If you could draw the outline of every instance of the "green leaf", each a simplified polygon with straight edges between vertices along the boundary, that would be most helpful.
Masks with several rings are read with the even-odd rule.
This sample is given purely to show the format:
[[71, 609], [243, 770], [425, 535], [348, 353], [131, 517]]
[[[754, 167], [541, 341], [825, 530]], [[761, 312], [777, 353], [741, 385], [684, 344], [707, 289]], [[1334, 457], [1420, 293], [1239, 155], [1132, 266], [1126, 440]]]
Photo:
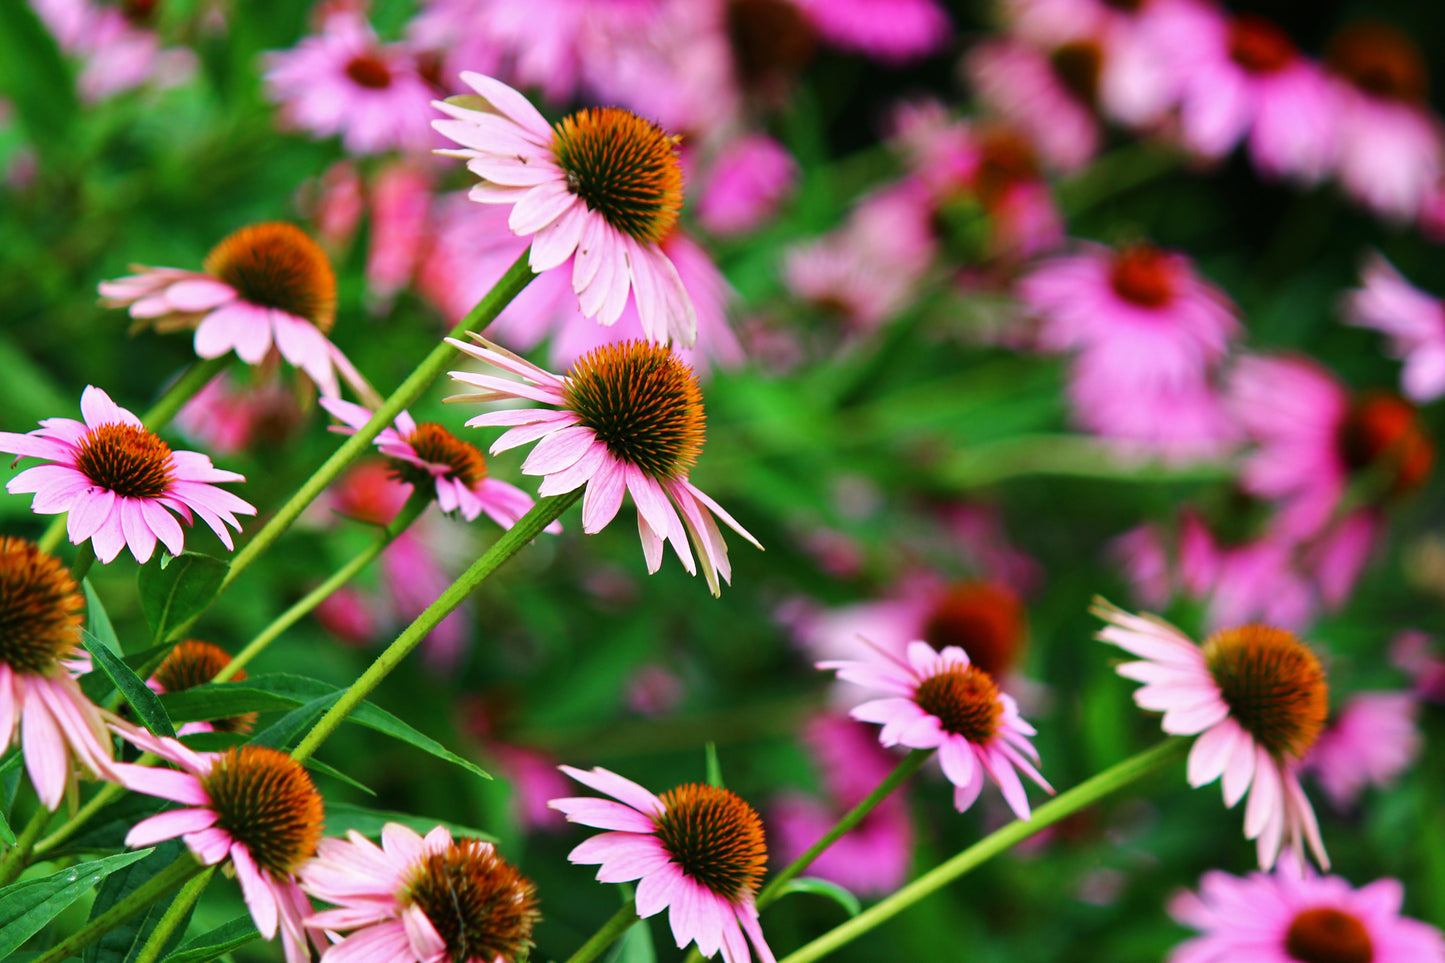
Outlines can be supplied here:
[[305, 768], [327, 775], [344, 783], [372, 797], [376, 796], [375, 791], [332, 766], [313, 758], [307, 759], [304, 764]]
[[91, 585], [89, 579], [85, 579], [82, 583], [85, 598], [87, 630], [113, 652], [120, 653], [122, 648], [112, 623], [101, 601]]
[[827, 897], [839, 904], [851, 918], [857, 916], [861, 909], [861, 904], [858, 898], [847, 889], [835, 883], [815, 877], [800, 877], [792, 880], [782, 887], [779, 897], [796, 892], [813, 894]]
[[0, 890], [0, 958], [6, 958], [70, 904], [94, 887], [109, 874], [151, 854], [151, 848], [80, 863], [46, 877], [19, 882]]
[[[142, 912], [118, 924], [85, 949], [83, 956], [84, 963], [125, 963], [136, 955], [170, 905], [170, 899], [163, 899], [152, 903]], [[89, 919], [94, 920], [178, 858], [186, 850], [179, 841], [171, 840], [161, 844], [147, 857], [112, 874], [101, 884], [91, 909]], [[172, 935], [170, 942], [175, 943], [184, 933], [184, 921]]]
[[82, 631], [82, 643], [91, 654], [95, 663], [114, 684], [134, 711], [141, 722], [154, 733], [161, 736], [175, 737], [175, 730], [157, 696], [123, 660], [100, 640], [87, 631]]
[[250, 744], [266, 746], [282, 750], [288, 749], [304, 732], [309, 730], [327, 709], [340, 698], [341, 692], [337, 692], [318, 698], [295, 709], [283, 716], [269, 727], [251, 736]]
[[[290, 674], [272, 674], [248, 678], [245, 682], [209, 684], [180, 692], [163, 694], [160, 698], [173, 720], [180, 722], [223, 718], [247, 712], [293, 708], [326, 696], [338, 698], [342, 689], [324, 682]], [[394, 715], [368, 702], [362, 702], [348, 717], [348, 721], [369, 727], [445, 761], [453, 763], [482, 778], [491, 779], [490, 775], [474, 763], [451, 751]]]
[[43, 26], [30, 4], [11, 2], [0, 3], [0, 62], [6, 65], [0, 73], [0, 91], [13, 102], [20, 123], [34, 143], [45, 152], [63, 150], [72, 143], [71, 134], [75, 118], [80, 115], [71, 74], [51, 33]]
[[715, 743], [709, 741], [705, 747], [706, 769], [706, 780], [708, 785], [719, 788], [725, 788]]
[[228, 569], [227, 563], [209, 556], [188, 552], [172, 559], [158, 551], [138, 572], [138, 586], [142, 608], [156, 641], [165, 642], [172, 631], [201, 613], [216, 595]]
[[243, 914], [208, 932], [189, 940], [164, 959], [161, 963], [208, 963], [258, 938], [259, 934], [248, 914]]
[[429, 819], [404, 813], [374, 809], [340, 802], [334, 803], [328, 802], [324, 811], [327, 835], [340, 836], [350, 829], [370, 838], [378, 838], [384, 825], [389, 822], [400, 823], [424, 835], [438, 826], [444, 827], [455, 837], [468, 837], [493, 842], [497, 839], [493, 834], [476, 828], [444, 820]]
[[604, 963], [656, 963], [656, 953], [650, 927], [646, 920], [639, 920], [628, 928], [619, 939], [607, 957]]

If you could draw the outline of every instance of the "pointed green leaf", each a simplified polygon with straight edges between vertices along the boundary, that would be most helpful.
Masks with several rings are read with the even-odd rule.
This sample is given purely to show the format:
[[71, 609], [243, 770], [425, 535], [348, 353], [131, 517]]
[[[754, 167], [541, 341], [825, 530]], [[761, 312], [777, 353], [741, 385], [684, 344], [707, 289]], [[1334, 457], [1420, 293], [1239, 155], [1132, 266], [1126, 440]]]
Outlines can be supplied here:
[[607, 957], [605, 963], [655, 963], [657, 957], [650, 927], [646, 920], [637, 920], [619, 939]]
[[[86, 963], [125, 963], [137, 954], [169, 906], [171, 900], [163, 899], [155, 902], [139, 913], [113, 927], [85, 949], [82, 959]], [[179, 841], [171, 840], [161, 844], [146, 858], [123, 868], [107, 877], [98, 890], [88, 918], [94, 920], [178, 858], [185, 849]], [[184, 922], [170, 938], [174, 944], [184, 932]]]
[[282, 750], [288, 749], [304, 732], [308, 731], [329, 707], [340, 699], [342, 692], [339, 690], [306, 703], [283, 716], [269, 727], [251, 737], [249, 744], [267, 746]]
[[91, 654], [95, 665], [106, 675], [121, 693], [143, 725], [157, 735], [174, 737], [176, 731], [156, 695], [118, 655], [88, 631], [82, 631], [82, 643]]
[[305, 768], [324, 774], [340, 781], [372, 797], [376, 796], [375, 791], [339, 770], [312, 757], [304, 763]]
[[113, 625], [102, 603], [89, 580], [85, 579], [82, 583], [86, 606], [86, 629], [114, 652], [120, 653], [122, 649]]
[[72, 132], [75, 119], [80, 113], [76, 100], [71, 72], [63, 59], [55, 38], [42, 24], [29, 3], [0, 2], [0, 61], [7, 66], [0, 74], [0, 93], [14, 104], [18, 120], [35, 145], [45, 153], [73, 148]]
[[706, 780], [708, 785], [719, 788], [725, 788], [715, 743], [710, 741], [705, 745], [706, 771]]
[[824, 896], [833, 900], [843, 908], [850, 918], [857, 916], [861, 909], [861, 904], [858, 898], [847, 889], [835, 883], [815, 877], [799, 877], [788, 882], [779, 893], [779, 897], [795, 892], [808, 893]]
[[209, 556], [188, 552], [171, 559], [158, 551], [138, 572], [138, 586], [142, 608], [156, 641], [166, 641], [170, 633], [202, 612], [216, 595], [228, 569], [227, 563]]
[[122, 853], [96, 860], [84, 862], [45, 877], [18, 882], [0, 890], [0, 959], [6, 958], [57, 915], [111, 873], [148, 856], [154, 850], [145, 849], [134, 852]]
[[259, 934], [248, 914], [242, 914], [217, 928], [186, 942], [163, 960], [162, 963], [208, 963], [258, 938]]
[[446, 828], [455, 838], [468, 837], [491, 842], [497, 841], [495, 835], [474, 827], [444, 820], [432, 819], [394, 811], [378, 810], [346, 803], [327, 802], [325, 815], [327, 835], [342, 836], [346, 831], [353, 830], [370, 838], [378, 838], [384, 825], [388, 823], [400, 823], [424, 835], [439, 826]]

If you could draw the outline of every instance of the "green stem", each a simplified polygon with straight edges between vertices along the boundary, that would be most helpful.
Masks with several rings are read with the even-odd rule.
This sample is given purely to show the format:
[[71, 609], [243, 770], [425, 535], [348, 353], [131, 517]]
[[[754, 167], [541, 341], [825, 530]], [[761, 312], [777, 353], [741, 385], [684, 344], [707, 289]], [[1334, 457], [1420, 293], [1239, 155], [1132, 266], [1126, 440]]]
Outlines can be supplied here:
[[587, 963], [598, 956], [627, 931], [639, 919], [636, 913], [634, 900], [629, 900], [613, 916], [568, 959], [565, 963]]
[[378, 531], [377, 536], [365, 549], [356, 555], [326, 580], [290, 607], [273, 621], [243, 648], [230, 663], [221, 669], [211, 681], [224, 682], [231, 679], [275, 639], [363, 569], [417, 519], [433, 501], [434, 492], [417, 489], [390, 524]]
[[[108, 782], [103, 784], [99, 791], [62, 824], [59, 828], [35, 845], [34, 852], [38, 855], [44, 855], [68, 840], [90, 819], [113, 801], [125, 793], [125, 787], [117, 783]], [[135, 761], [135, 765], [148, 766], [158, 761], [158, 757], [150, 753], [142, 753]]]
[[997, 484], [1013, 478], [1031, 476], [1043, 477], [1050, 476], [1103, 479], [1117, 482], [1214, 481], [1230, 477], [1234, 470], [1230, 464], [1220, 463], [1172, 466], [1154, 460], [1122, 454], [1107, 442], [1086, 436], [1062, 434], [1034, 434], [1015, 436], [960, 449], [940, 464], [937, 477], [949, 490], [974, 488]]
[[782, 889], [835, 841], [853, 828], [895, 789], [915, 772], [932, 754], [932, 750], [914, 750], [866, 797], [848, 813], [825, 835], [784, 869], [761, 890], [756, 901], [756, 906], [760, 910], [782, 895]]
[[217, 871], [219, 865], [212, 865], [188, 881], [181, 890], [156, 925], [133, 963], [155, 963], [162, 953], [171, 935], [184, 920], [201, 893]]
[[96, 560], [93, 545], [90, 540], [85, 540], [77, 549], [76, 556], [70, 568], [70, 576], [76, 583], [80, 584]]
[[0, 887], [6, 886], [15, 881], [23, 871], [36, 841], [53, 814], [41, 803], [31, 818], [22, 829], [15, 842], [5, 853], [0, 862]]
[[79, 950], [110, 931], [172, 889], [192, 876], [202, 872], [203, 868], [188, 852], [181, 855], [177, 860], [94, 919], [36, 959], [32, 963], [59, 963], [77, 955]]
[[539, 534], [582, 496], [583, 487], [574, 491], [542, 499], [524, 516], [508, 530], [397, 637], [319, 720], [291, 754], [297, 761], [305, 761], [345, 718], [371, 692], [415, 649], [430, 631], [502, 564]]
[[37, 542], [37, 546], [43, 551], [53, 554], [61, 542], [66, 532], [66, 513], [55, 516]]
[[1029, 821], [1018, 820], [1008, 824], [863, 912], [782, 959], [779, 963], [810, 963], [823, 957], [901, 912], [1026, 838], [1181, 757], [1189, 745], [1188, 740], [1173, 738], [1121, 762], [1037, 808]]
[[[344, 443], [301, 487], [293, 496], [234, 557], [217, 594], [223, 591], [290, 527], [308, 505], [355, 460], [367, 450], [376, 436], [421, 395], [457, 356], [457, 349], [443, 341], [430, 353], [374, 413], [370, 420]], [[534, 277], [528, 263], [529, 249], [524, 251], [492, 289], [450, 333], [450, 337], [459, 337], [478, 327], [485, 327]], [[174, 637], [190, 627], [188, 622], [172, 633]]]

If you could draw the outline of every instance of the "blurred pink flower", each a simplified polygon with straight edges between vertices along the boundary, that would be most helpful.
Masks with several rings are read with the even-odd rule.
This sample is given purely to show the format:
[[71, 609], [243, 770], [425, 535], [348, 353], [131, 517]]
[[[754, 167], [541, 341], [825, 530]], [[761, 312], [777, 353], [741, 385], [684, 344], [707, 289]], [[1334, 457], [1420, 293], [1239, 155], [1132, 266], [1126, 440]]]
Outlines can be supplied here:
[[1262, 175], [1313, 184], [1330, 172], [1342, 137], [1337, 99], [1321, 68], [1303, 56], [1283, 28], [1250, 12], [1233, 16], [1217, 10], [1212, 18], [1185, 18], [1177, 23], [1178, 32], [1164, 43], [1167, 55], [1176, 56], [1180, 90], [1180, 134], [1185, 147], [1210, 159], [1221, 158], [1246, 138], [1252, 162]]
[[825, 42], [840, 49], [860, 53], [888, 63], [903, 63], [939, 52], [950, 41], [951, 27], [947, 13], [935, 0], [793, 0], [807, 15]]
[[1287, 863], [1270, 875], [1256, 872], [1242, 878], [1213, 870], [1202, 877], [1199, 893], [1183, 892], [1170, 901], [1169, 912], [1182, 924], [1202, 932], [1171, 951], [1167, 963], [1258, 963], [1293, 960], [1356, 960], [1374, 963], [1440, 963], [1445, 960], [1445, 942], [1436, 928], [1399, 915], [1405, 893], [1396, 879], [1380, 879], [1356, 891], [1341, 877], [1316, 875]]
[[178, 432], [217, 454], [228, 455], [239, 453], [257, 443], [284, 443], [303, 422], [303, 413], [295, 395], [278, 381], [269, 381], [259, 384], [241, 384], [228, 373], [224, 372], [209, 382], [180, 409], [173, 422]]
[[163, 48], [155, 31], [129, 19], [122, 5], [94, 3], [89, 0], [31, 0], [30, 5], [64, 51], [84, 61], [76, 85], [83, 100], [93, 103], [146, 84], [162, 87], [176, 86], [189, 81], [196, 71], [196, 59], [192, 51], [182, 48]]
[[375, 178], [370, 188], [370, 243], [366, 265], [368, 293], [373, 311], [383, 313], [389, 309], [396, 295], [411, 281], [430, 238], [432, 199], [430, 177], [423, 167], [405, 162], [398, 162], [384, 167]]
[[946, 778], [954, 785], [954, 806], [960, 813], [971, 807], [988, 776], [998, 786], [1011, 810], [1021, 820], [1031, 817], [1027, 797], [1018, 773], [1022, 773], [1048, 792], [1054, 792], [1035, 767], [1040, 757], [1028, 739], [1037, 732], [1020, 716], [1014, 698], [1000, 691], [989, 674], [972, 665], [964, 650], [949, 645], [940, 652], [924, 641], [913, 641], [906, 648], [906, 660], [873, 646], [873, 658], [867, 661], [825, 661], [817, 663], [819, 669], [835, 670], [841, 680], [885, 693], [886, 697], [861, 703], [849, 713], [853, 718], [882, 725], [878, 738], [883, 746], [905, 745], [911, 749], [936, 749]]
[[1313, 810], [1298, 781], [1299, 763], [1319, 735], [1328, 709], [1325, 675], [1316, 656], [1291, 633], [1281, 629], [1251, 624], [1214, 633], [1201, 648], [1173, 626], [1154, 616], [1130, 614], [1099, 599], [1092, 612], [1110, 624], [1097, 634], [1098, 640], [1121, 647], [1140, 660], [1118, 665], [1119, 675], [1144, 683], [1133, 696], [1140, 708], [1163, 713], [1162, 730], [1171, 735], [1197, 736], [1189, 753], [1188, 782], [1196, 788], [1222, 778], [1224, 801], [1230, 809], [1248, 793], [1244, 830], [1246, 838], [1256, 840], [1260, 867], [1270, 869], [1287, 843], [1302, 862], [1305, 841], [1321, 867], [1329, 867]]
[[80, 402], [84, 422], [63, 418], [44, 419], [40, 428], [25, 434], [0, 432], [0, 451], [45, 461], [11, 478], [6, 487], [11, 494], [33, 493], [32, 510], [40, 514], [67, 514], [67, 532], [73, 545], [90, 540], [98, 560], [109, 564], [127, 545], [139, 563], [149, 560], [159, 540], [173, 557], [182, 554], [184, 534], [173, 513], [190, 525], [193, 513], [201, 517], [229, 550], [234, 546], [226, 526], [241, 530], [236, 514], [255, 515], [256, 508], [216, 484], [245, 480], [240, 474], [215, 468], [205, 454], [173, 450], [132, 413], [114, 403], [102, 389], [87, 385]]
[[794, 189], [798, 176], [797, 164], [783, 146], [766, 134], [746, 134], [724, 145], [712, 160], [700, 192], [696, 213], [703, 226], [715, 235], [730, 236], [748, 233], [772, 216], [781, 202]]
[[983, 107], [1001, 117], [1028, 140], [1048, 167], [1063, 174], [1079, 171], [1098, 153], [1102, 133], [1093, 109], [1103, 53], [1092, 40], [1075, 41], [1048, 52], [1008, 39], [991, 39], [974, 46], [965, 57], [964, 69]]
[[1389, 350], [1392, 356], [1403, 360], [1402, 387], [1407, 397], [1418, 403], [1427, 403], [1445, 394], [1445, 304], [1407, 282], [1386, 259], [1376, 253], [1365, 263], [1362, 273], [1362, 286], [1344, 296], [1343, 307], [1347, 323], [1378, 330], [1390, 337]]
[[625, 494], [630, 492], [638, 512], [639, 533], [649, 573], [659, 569], [665, 543], [670, 542], [689, 574], [697, 573], [688, 543], [694, 547], [711, 593], [720, 594], [720, 581], [730, 581], [731, 567], [715, 517], [756, 546], [761, 547], [729, 514], [690, 482], [687, 475], [701, 450], [704, 429], [701, 396], [695, 376], [668, 348], [639, 341], [599, 348], [580, 359], [567, 376], [554, 375], [479, 337], [474, 345], [446, 339], [461, 352], [524, 379], [520, 380], [453, 370], [452, 379], [480, 390], [447, 400], [484, 402], [517, 399], [556, 407], [496, 410], [470, 419], [468, 427], [506, 426], [510, 429], [491, 445], [492, 453], [539, 441], [521, 468], [525, 474], [544, 476], [538, 495], [545, 497], [587, 488], [582, 505], [583, 531], [594, 535], [614, 519]]
[[321, 956], [322, 963], [435, 963], [447, 959], [472, 963], [515, 963], [526, 958], [532, 945], [531, 930], [539, 915], [535, 886], [498, 855], [493, 844], [470, 838], [454, 839], [445, 827], [437, 827], [424, 836], [396, 822], [382, 827], [380, 847], [352, 829], [346, 839], [322, 838], [317, 856], [299, 871], [304, 891], [337, 907], [308, 916], [307, 924], [338, 935]]
[[1419, 214], [1445, 172], [1445, 133], [1427, 101], [1428, 67], [1415, 42], [1400, 30], [1376, 21], [1360, 21], [1347, 26], [1330, 42], [1326, 60], [1332, 73], [1340, 136], [1336, 173], [1345, 191], [1376, 214], [1398, 224], [1411, 221]]
[[753, 808], [730, 790], [701, 784], [685, 784], [658, 796], [639, 785], [605, 769], [580, 770], [564, 765], [561, 770], [576, 780], [619, 801], [587, 797], [556, 798], [550, 804], [574, 822], [608, 831], [582, 842], [568, 855], [572, 863], [601, 864], [596, 879], [607, 884], [637, 880], [636, 911], [644, 920], [666, 909], [678, 949], [695, 941], [700, 954], [707, 958], [721, 950], [725, 963], [750, 963], [749, 941], [760, 963], [775, 961], [759, 925], [755, 897], [767, 860], [762, 823]]
[[411, 154], [426, 151], [433, 145], [428, 106], [434, 92], [419, 73], [414, 54], [406, 45], [381, 45], [362, 11], [341, 9], [325, 17], [319, 34], [306, 37], [293, 49], [266, 54], [264, 80], [269, 97], [280, 104], [281, 119], [287, 125], [309, 131], [320, 138], [339, 135], [346, 150], [353, 155], [377, 154], [393, 150]]
[[[842, 815], [859, 803], [883, 781], [898, 763], [899, 757], [882, 749], [867, 727], [853, 720], [831, 715], [813, 717], [805, 729], [804, 739], [813, 756], [825, 793], [823, 800], [796, 792], [783, 794], [774, 804], [769, 819], [777, 860], [790, 864], [835, 825]], [[907, 878], [913, 842], [913, 827], [903, 798], [895, 793], [882, 801], [863, 821], [836, 841], [813, 861], [805, 873], [838, 883], [857, 895], [881, 895], [895, 890]]]
[[1422, 737], [1417, 727], [1418, 703], [1408, 692], [1361, 692], [1353, 695], [1330, 720], [1304, 762], [1303, 768], [1312, 773], [1336, 809], [1347, 809], [1354, 804], [1367, 786], [1387, 787], [1417, 759], [1422, 747]]
[[492, 78], [466, 71], [461, 78], [478, 93], [483, 110], [440, 101], [433, 104], [449, 118], [432, 122], [438, 131], [463, 147], [441, 152], [468, 160], [468, 168], [483, 180], [469, 191], [472, 201], [512, 206], [508, 224], [515, 235], [533, 237], [528, 261], [535, 274], [559, 267], [573, 259], [572, 285], [584, 315], [609, 326], [619, 319], [631, 293], [648, 340], [692, 344], [696, 336], [696, 312], [675, 266], [658, 245], [675, 225], [683, 200], [682, 173], [673, 138], [657, 126], [619, 108], [583, 109], [551, 126], [521, 94]]

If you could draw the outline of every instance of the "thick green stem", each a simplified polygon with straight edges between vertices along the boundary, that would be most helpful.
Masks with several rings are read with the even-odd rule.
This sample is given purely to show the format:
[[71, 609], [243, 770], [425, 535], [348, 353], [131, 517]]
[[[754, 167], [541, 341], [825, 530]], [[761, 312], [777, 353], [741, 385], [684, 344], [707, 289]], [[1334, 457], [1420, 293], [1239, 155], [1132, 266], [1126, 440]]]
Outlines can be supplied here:
[[[72, 815], [55, 831], [35, 845], [34, 852], [38, 855], [42, 855], [53, 850], [71, 838], [95, 815], [109, 804], [123, 795], [127, 790], [120, 784], [107, 782], [103, 784], [98, 792]], [[136, 765], [149, 766], [158, 761], [158, 757], [150, 753], [143, 753], [135, 761]]]
[[226, 682], [258, 655], [275, 639], [363, 569], [373, 560], [419, 517], [432, 502], [435, 493], [416, 490], [390, 524], [379, 530], [375, 539], [362, 551], [352, 558], [326, 580], [286, 610], [249, 642], [233, 660], [219, 671], [212, 682]]
[[24, 870], [34, 845], [53, 814], [41, 804], [22, 829], [15, 842], [5, 853], [0, 862], [0, 887], [6, 886], [15, 881]]
[[94, 919], [36, 959], [32, 963], [59, 963], [79, 954], [79, 950], [110, 931], [172, 889], [189, 878], [202, 872], [203, 868], [188, 852], [182, 854], [176, 861], [116, 903], [108, 910]]
[[638, 921], [634, 900], [629, 901], [615, 914], [566, 961], [566, 963], [587, 963], [596, 958]]
[[779, 963], [810, 963], [823, 957], [901, 912], [1026, 838], [1182, 757], [1189, 744], [1187, 740], [1174, 738], [1123, 761], [1037, 808], [1029, 821], [1018, 820], [1008, 824], [863, 912], [782, 959]]
[[764, 887], [757, 897], [756, 904], [759, 911], [780, 896], [784, 886], [803, 871], [836, 840], [852, 829], [895, 789], [915, 772], [932, 754], [932, 750], [914, 750], [868, 795], [819, 840], [784, 869]]
[[96, 560], [92, 543], [88, 540], [78, 546], [75, 558], [70, 568], [69, 574], [77, 584], [81, 583]]
[[218, 866], [210, 866], [186, 883], [156, 925], [133, 963], [154, 963], [159, 958], [172, 934], [183, 922], [194, 904], [217, 870]]
[[[353, 435], [323, 464], [234, 557], [220, 588], [222, 592], [289, 528], [309, 504], [354, 461], [366, 451], [376, 436], [421, 395], [457, 356], [457, 350], [443, 341], [430, 353], [374, 413], [371, 419]], [[467, 332], [488, 325], [534, 277], [528, 263], [528, 251], [524, 251], [492, 289], [449, 334], [459, 338]], [[177, 632], [189, 628], [188, 624], [178, 627]]]
[[528, 513], [509, 529], [475, 562], [400, 634], [397, 638], [341, 696], [291, 753], [299, 762], [308, 759], [315, 750], [374, 689], [415, 649], [430, 631], [502, 564], [539, 534], [582, 496], [583, 488], [540, 500]]

